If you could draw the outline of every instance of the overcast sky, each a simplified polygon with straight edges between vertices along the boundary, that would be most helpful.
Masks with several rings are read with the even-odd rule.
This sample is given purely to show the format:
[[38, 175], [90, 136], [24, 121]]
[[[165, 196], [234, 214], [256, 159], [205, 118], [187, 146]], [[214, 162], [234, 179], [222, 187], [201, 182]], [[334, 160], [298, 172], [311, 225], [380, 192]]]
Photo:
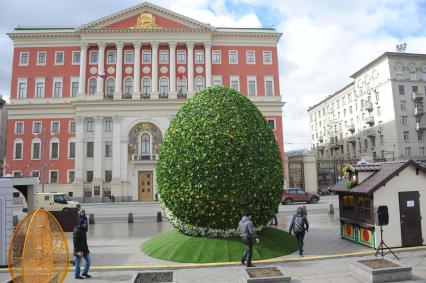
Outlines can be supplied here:
[[[426, 53], [426, 0], [293, 0], [289, 1], [283, 0], [198, 0], [154, 0], [150, 2], [217, 27], [273, 27], [284, 34], [279, 43], [280, 91], [286, 104], [283, 111], [285, 143], [285, 150], [310, 148], [307, 108], [351, 82], [349, 76], [357, 70], [386, 51], [394, 51], [396, 44], [404, 42], [408, 44], [407, 52]], [[8, 98], [10, 91], [12, 56], [12, 42], [5, 34], [18, 26], [67, 26], [76, 27], [143, 2], [142, 1], [126, 0], [117, 1], [109, 0], [0, 0], [0, 93]]]

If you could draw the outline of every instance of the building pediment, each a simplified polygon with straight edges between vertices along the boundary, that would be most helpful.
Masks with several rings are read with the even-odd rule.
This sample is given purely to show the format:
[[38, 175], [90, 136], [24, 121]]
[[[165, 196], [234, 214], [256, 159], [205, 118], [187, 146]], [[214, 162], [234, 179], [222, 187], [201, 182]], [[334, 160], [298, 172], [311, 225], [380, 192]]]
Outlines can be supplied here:
[[86, 24], [77, 29], [81, 31], [85, 30], [114, 29], [139, 29], [143, 30], [168, 29], [202, 29], [213, 30], [214, 28], [207, 24], [195, 20], [171, 11], [147, 2], [143, 3], [121, 11], [111, 15]]

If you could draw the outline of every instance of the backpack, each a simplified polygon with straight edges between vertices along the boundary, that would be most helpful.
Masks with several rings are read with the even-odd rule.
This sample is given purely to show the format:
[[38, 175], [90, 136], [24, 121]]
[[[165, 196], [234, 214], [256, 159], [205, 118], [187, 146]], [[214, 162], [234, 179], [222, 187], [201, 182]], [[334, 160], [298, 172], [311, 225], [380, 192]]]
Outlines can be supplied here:
[[294, 221], [293, 231], [296, 232], [303, 232], [305, 230], [304, 223], [304, 217], [300, 215], [296, 215]]

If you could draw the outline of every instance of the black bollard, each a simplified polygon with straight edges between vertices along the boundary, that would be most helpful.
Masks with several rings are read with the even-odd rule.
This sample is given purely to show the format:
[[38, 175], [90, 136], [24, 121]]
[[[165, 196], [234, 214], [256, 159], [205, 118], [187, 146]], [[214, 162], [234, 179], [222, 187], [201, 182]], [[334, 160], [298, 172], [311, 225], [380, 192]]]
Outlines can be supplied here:
[[95, 224], [95, 219], [94, 214], [89, 214], [89, 224]]
[[128, 216], [128, 223], [134, 223], [133, 218], [133, 213], [129, 213]]
[[329, 207], [329, 214], [334, 214], [334, 209], [333, 204], [330, 204]]
[[157, 213], [157, 222], [162, 222], [162, 215], [160, 211], [158, 212]]

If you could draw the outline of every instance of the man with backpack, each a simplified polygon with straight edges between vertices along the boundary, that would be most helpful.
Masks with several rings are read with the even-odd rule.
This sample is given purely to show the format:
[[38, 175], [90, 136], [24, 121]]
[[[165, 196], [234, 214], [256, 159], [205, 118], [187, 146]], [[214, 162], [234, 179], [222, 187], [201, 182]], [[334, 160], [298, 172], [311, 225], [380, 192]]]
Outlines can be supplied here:
[[308, 232], [309, 226], [309, 224], [303, 209], [304, 208], [300, 207], [297, 209], [297, 213], [293, 217], [290, 226], [289, 231], [290, 235], [293, 230], [294, 234], [297, 239], [298, 242], [299, 254], [302, 258], [303, 256], [303, 243], [305, 232], [305, 231]]

